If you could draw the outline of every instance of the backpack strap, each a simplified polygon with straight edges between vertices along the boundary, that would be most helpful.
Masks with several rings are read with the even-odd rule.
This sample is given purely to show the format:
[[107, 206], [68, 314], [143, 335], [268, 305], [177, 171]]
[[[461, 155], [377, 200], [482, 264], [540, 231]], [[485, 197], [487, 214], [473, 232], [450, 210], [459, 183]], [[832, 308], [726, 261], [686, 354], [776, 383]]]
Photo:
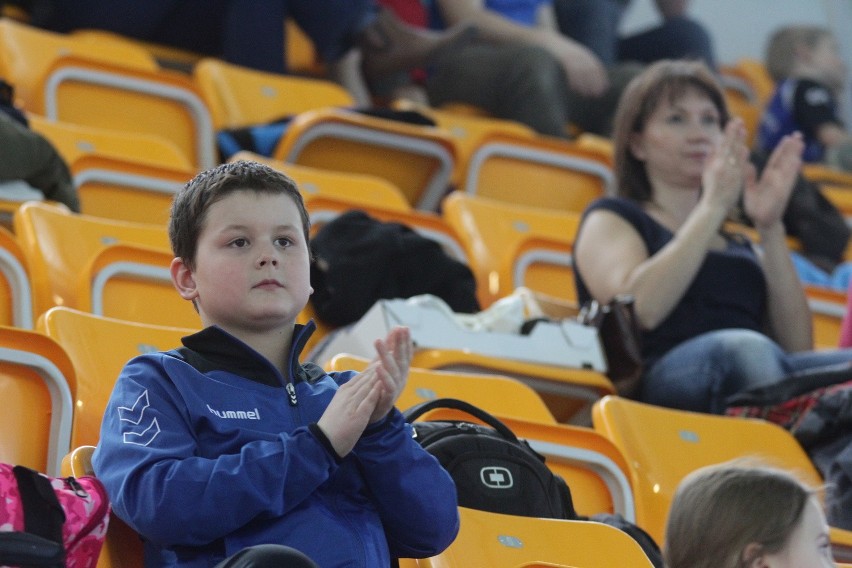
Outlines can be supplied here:
[[493, 428], [504, 438], [515, 443], [519, 443], [516, 435], [501, 421], [489, 413], [465, 401], [451, 398], [438, 398], [421, 403], [407, 409], [402, 413], [407, 423], [411, 423], [424, 414], [432, 410], [442, 408], [453, 409], [462, 411], [480, 420]]
[[29, 533], [63, 545], [63, 537], [62, 530], [65, 519], [65, 514], [60, 504], [49, 479], [32, 469], [18, 465], [12, 469], [17, 482], [24, 516], [25, 531]]

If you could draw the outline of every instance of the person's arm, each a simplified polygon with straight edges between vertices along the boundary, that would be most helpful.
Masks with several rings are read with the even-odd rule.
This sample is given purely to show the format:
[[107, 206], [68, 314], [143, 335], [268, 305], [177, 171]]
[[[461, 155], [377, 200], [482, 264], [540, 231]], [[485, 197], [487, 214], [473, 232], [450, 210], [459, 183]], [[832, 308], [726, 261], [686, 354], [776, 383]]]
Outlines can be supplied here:
[[238, 453], [206, 457], [201, 453], [193, 426], [189, 422], [183, 399], [164, 370], [161, 355], [134, 358], [123, 370], [104, 415], [99, 442], [93, 461], [96, 474], [106, 487], [116, 513], [142, 535], [161, 546], [203, 546], [238, 529], [258, 517], [276, 517], [287, 513], [308, 497], [338, 469], [338, 461], [319, 437], [308, 427], [245, 443]]
[[413, 437], [410, 425], [406, 424], [400, 412], [394, 408], [383, 420], [368, 427], [353, 451], [361, 464], [366, 481], [371, 490], [384, 527], [391, 553], [396, 556], [422, 558], [436, 555], [452, 543], [459, 529], [458, 506], [454, 482], [445, 469]]
[[[675, 309], [700, 269], [720, 227], [739, 198], [743, 176], [742, 168], [748, 152], [744, 144], [745, 129], [740, 120], [732, 120], [726, 128], [724, 141], [710, 162], [704, 176], [704, 189], [698, 203], [680, 228], [676, 231], [672, 240], [653, 256], [649, 256], [642, 238], [631, 225], [616, 214], [604, 211], [593, 211], [583, 223], [574, 253], [577, 265], [592, 296], [603, 304], [619, 294], [631, 294], [635, 299], [634, 309], [640, 325], [647, 329], [654, 329]], [[729, 163], [734, 158], [737, 165]]]
[[767, 312], [770, 335], [787, 351], [811, 350], [813, 346], [811, 315], [803, 288], [793, 265], [786, 242], [786, 233], [782, 220], [784, 212], [801, 165], [801, 157], [804, 146], [800, 133], [783, 138], [769, 158], [759, 180], [755, 180], [753, 175], [747, 182], [744, 198], [745, 213], [751, 218], [761, 237], [760, 256], [767, 283]]
[[657, 10], [664, 19], [669, 19], [684, 16], [687, 10], [688, 4], [688, 0], [655, 0]]
[[73, 211], [80, 212], [80, 205], [70, 170], [55, 148], [45, 137], [21, 124], [0, 111], [0, 181], [21, 179], [42, 192], [46, 199], [57, 201], [66, 205]]
[[[449, 26], [465, 21], [469, 22], [476, 28], [479, 36], [482, 40], [499, 44], [518, 42], [543, 48], [554, 56], [564, 68], [571, 89], [586, 96], [596, 96], [604, 92], [608, 86], [608, 79], [605, 67], [593, 53], [582, 45], [560, 34], [556, 29], [542, 26], [523, 26], [485, 7], [483, 0], [437, 0], [442, 16]], [[548, 20], [539, 13], [539, 23]]]
[[617, 215], [607, 211], [593, 211], [584, 222], [574, 251], [576, 263], [592, 296], [603, 304], [620, 294], [631, 294], [635, 299], [634, 310], [641, 327], [652, 330], [673, 311], [699, 271], [712, 241], [718, 234], [718, 229], [725, 217], [725, 210], [700, 204], [686, 222], [675, 234], [674, 238], [653, 256], [649, 256], [641, 237], [629, 223]]

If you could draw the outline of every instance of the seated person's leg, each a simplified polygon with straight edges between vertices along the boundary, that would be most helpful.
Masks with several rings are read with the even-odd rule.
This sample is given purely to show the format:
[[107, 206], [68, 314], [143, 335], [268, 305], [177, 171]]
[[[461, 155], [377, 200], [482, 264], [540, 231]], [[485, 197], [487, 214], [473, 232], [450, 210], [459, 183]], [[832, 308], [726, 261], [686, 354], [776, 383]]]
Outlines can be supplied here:
[[615, 63], [617, 59], [618, 29], [623, 11], [621, 3], [616, 0], [554, 0], [554, 7], [558, 26], [561, 33], [588, 47], [600, 58], [604, 65], [609, 66]]
[[259, 545], [246, 548], [218, 564], [215, 568], [320, 568], [305, 555], [289, 546], [271, 545]]
[[676, 17], [664, 21], [660, 26], [641, 33], [623, 38], [619, 41], [618, 50], [618, 60], [623, 61], [636, 61], [648, 63], [662, 59], [700, 59], [704, 61], [711, 67], [715, 68], [715, 59], [712, 40], [708, 31], [700, 24], [694, 20], [684, 17]]
[[430, 103], [434, 106], [457, 102], [473, 105], [496, 117], [519, 121], [543, 134], [566, 137], [568, 89], [564, 71], [555, 59], [542, 49], [521, 44], [500, 46], [481, 43], [467, 46], [436, 60], [426, 85]]
[[251, 68], [276, 73], [286, 73], [286, 68], [284, 23], [288, 16], [288, 0], [232, 0], [226, 6], [222, 31], [222, 57], [229, 62]]
[[640, 400], [651, 404], [699, 412], [724, 413], [727, 397], [744, 390], [781, 381], [790, 371], [786, 364], [786, 356], [782, 349], [768, 337], [758, 332], [742, 329], [727, 329], [706, 333], [684, 342], [669, 351], [644, 373]]

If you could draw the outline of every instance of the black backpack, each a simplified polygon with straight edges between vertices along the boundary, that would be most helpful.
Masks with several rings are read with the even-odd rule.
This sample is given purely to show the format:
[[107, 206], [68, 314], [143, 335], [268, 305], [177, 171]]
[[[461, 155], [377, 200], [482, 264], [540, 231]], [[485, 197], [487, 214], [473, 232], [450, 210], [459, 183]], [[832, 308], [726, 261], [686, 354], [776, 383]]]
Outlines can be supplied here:
[[[455, 482], [459, 506], [498, 513], [525, 516], [597, 522], [615, 527], [630, 535], [642, 548], [655, 568], [663, 568], [662, 555], [657, 544], [645, 531], [619, 514], [600, 513], [589, 516], [578, 515], [575, 511], [569, 487], [563, 479], [548, 468], [543, 457], [532, 449], [527, 441], [520, 439], [501, 421], [487, 412], [465, 401], [449, 398], [442, 398], [425, 402], [408, 409], [403, 414], [414, 430], [415, 439], [443, 465]], [[489, 426], [463, 421], [414, 421], [431, 410], [440, 408], [460, 410], [480, 420]]]
[[[574, 520], [578, 519], [567, 483], [545, 465], [544, 458], [533, 450], [526, 441], [519, 439], [503, 422], [481, 409], [462, 400], [444, 398], [424, 402], [405, 411], [404, 416], [414, 429], [415, 439], [443, 465], [455, 482], [460, 506], [497, 513], [525, 516]], [[489, 426], [463, 421], [414, 421], [428, 411], [439, 408], [446, 408], [460, 410], [480, 420]]]

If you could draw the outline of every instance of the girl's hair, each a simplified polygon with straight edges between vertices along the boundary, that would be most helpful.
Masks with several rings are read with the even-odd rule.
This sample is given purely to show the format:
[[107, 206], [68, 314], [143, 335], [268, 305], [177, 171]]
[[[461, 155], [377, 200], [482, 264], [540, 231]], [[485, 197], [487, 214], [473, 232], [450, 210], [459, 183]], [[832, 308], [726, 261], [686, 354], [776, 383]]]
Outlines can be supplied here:
[[306, 244], [309, 243], [310, 220], [301, 194], [295, 182], [285, 174], [258, 162], [243, 160], [230, 163], [225, 163], [200, 173], [188, 182], [177, 194], [173, 200], [168, 230], [171, 245], [175, 256], [180, 257], [191, 270], [195, 268], [195, 259], [198, 240], [206, 219], [207, 212], [213, 204], [235, 191], [246, 190], [262, 194], [281, 194], [289, 196], [295, 203], [299, 211]]
[[753, 559], [744, 559], [743, 554], [749, 544], [756, 543], [764, 553], [775, 553], [782, 549], [800, 521], [807, 503], [815, 492], [786, 471], [751, 462], [739, 460], [700, 469], [685, 477], [675, 493], [668, 519], [663, 553], [667, 568], [740, 568]]
[[652, 64], [630, 82], [621, 97], [614, 120], [613, 144], [615, 176], [618, 181], [617, 191], [620, 196], [643, 202], [652, 198], [652, 188], [648, 179], [644, 162], [635, 157], [630, 148], [632, 135], [643, 131], [650, 116], [664, 98], [673, 103], [690, 90], [695, 90], [707, 96], [717, 108], [720, 118], [720, 127], [724, 127], [729, 117], [722, 89], [713, 72], [704, 63], [684, 60], [663, 60]]
[[777, 29], [771, 36], [767, 44], [765, 55], [765, 64], [768, 72], [775, 82], [780, 82], [790, 77], [797, 58], [797, 51], [802, 47], [812, 49], [823, 39], [832, 35], [830, 29], [820, 26], [788, 26]]

